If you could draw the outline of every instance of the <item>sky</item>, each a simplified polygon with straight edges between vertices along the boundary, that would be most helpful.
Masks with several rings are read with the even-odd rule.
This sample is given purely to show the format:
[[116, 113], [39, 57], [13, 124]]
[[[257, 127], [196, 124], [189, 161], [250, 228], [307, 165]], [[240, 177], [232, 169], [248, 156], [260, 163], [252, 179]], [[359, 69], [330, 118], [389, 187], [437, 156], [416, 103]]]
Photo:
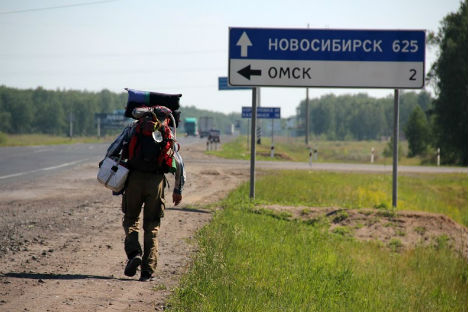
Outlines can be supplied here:
[[[182, 93], [181, 104], [226, 113], [241, 112], [241, 106], [251, 106], [251, 91], [218, 91], [218, 77], [228, 75], [228, 28], [234, 27], [302, 28], [331, 29], [421, 29], [429, 31], [438, 31], [441, 21], [447, 14], [457, 11], [461, 0], [347, 0], [308, 1], [298, 0], [279, 1], [273, 0], [237, 0], [233, 1], [209, 0], [186, 1], [128, 0], [1, 0], [0, 5], [0, 85], [24, 89], [35, 88], [98, 91], [105, 89], [121, 93], [125, 87], [167, 93]], [[297, 106], [305, 97], [305, 88], [261, 88], [261, 106], [281, 107], [281, 118], [295, 115]], [[394, 93], [391, 89], [341, 89], [309, 88], [309, 98], [316, 98], [326, 94], [352, 94], [365, 92], [374, 97], [384, 97]], [[426, 73], [436, 58], [437, 49], [428, 47], [426, 51]]]

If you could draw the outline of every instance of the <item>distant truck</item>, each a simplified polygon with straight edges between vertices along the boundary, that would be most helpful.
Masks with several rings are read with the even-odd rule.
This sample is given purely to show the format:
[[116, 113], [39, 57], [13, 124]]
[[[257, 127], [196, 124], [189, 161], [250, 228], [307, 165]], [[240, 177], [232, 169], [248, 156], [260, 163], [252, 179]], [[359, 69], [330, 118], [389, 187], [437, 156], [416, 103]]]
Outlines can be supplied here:
[[220, 130], [214, 129], [210, 129], [208, 139], [209, 142], [216, 143], [220, 143]]
[[205, 116], [203, 116], [199, 118], [199, 132], [200, 138], [207, 137], [209, 136], [210, 132], [211, 129], [214, 128], [214, 121], [213, 117]]
[[187, 136], [198, 136], [197, 123], [197, 119], [193, 117], [188, 117], [184, 119], [184, 129]]

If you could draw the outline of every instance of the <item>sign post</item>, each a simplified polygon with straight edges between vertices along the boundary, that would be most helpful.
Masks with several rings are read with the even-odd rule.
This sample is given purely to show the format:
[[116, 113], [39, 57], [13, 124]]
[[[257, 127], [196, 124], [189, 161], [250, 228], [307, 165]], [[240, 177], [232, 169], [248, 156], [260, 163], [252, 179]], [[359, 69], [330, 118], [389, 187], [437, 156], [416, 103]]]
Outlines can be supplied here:
[[255, 197], [255, 168], [256, 146], [255, 135], [256, 131], [257, 109], [258, 100], [260, 88], [252, 88], [252, 109], [251, 136], [252, 134], [251, 141], [251, 146], [250, 169], [250, 193], [249, 198], [254, 199]]
[[395, 88], [394, 93], [394, 118], [393, 141], [393, 175], [392, 182], [393, 180], [392, 187], [392, 205], [395, 209], [397, 207], [398, 183], [397, 179], [398, 175], [398, 152], [399, 130], [399, 90]]
[[[254, 186], [255, 180], [255, 132], [257, 119], [271, 119], [273, 124], [274, 119], [279, 119], [281, 115], [281, 107], [258, 107], [259, 96], [260, 88], [252, 88], [253, 95], [252, 96], [252, 107], [242, 107], [242, 118], [247, 118], [252, 119], [251, 134], [251, 159], [250, 194], [250, 198], [255, 198], [255, 190]], [[272, 133], [272, 145], [273, 143], [273, 132]], [[271, 130], [273, 131], [273, 125]]]
[[[425, 65], [425, 30], [364, 30], [328, 29], [287, 29], [231, 27], [229, 33], [228, 81], [230, 86], [258, 87], [262, 86], [279, 87], [329, 87], [352, 88], [386, 88], [395, 90], [393, 185], [393, 207], [397, 206], [397, 168], [399, 89], [416, 89], [424, 87]], [[253, 102], [256, 93], [253, 91]]]

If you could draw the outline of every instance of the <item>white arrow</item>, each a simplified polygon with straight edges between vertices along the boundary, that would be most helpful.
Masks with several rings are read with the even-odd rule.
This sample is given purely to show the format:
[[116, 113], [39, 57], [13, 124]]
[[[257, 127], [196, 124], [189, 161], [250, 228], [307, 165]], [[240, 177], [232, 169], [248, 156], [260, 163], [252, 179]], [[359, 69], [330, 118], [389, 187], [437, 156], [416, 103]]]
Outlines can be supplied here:
[[252, 44], [249, 38], [246, 33], [247, 32], [243, 32], [236, 45], [241, 47], [241, 57], [247, 57], [248, 51], [248, 47], [251, 46], [252, 46]]

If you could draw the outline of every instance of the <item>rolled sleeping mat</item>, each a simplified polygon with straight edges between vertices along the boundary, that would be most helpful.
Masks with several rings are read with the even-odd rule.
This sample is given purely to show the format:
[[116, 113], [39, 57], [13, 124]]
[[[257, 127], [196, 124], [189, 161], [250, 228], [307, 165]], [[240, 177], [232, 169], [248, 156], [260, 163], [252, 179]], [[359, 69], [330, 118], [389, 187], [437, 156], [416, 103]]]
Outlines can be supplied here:
[[179, 101], [182, 94], [169, 94], [153, 92], [143, 91], [136, 90], [127, 88], [128, 93], [128, 97], [127, 106], [125, 112], [126, 117], [132, 118], [132, 113], [134, 108], [149, 106], [149, 107], [156, 106], [165, 106], [174, 111], [180, 108], [180, 104]]

